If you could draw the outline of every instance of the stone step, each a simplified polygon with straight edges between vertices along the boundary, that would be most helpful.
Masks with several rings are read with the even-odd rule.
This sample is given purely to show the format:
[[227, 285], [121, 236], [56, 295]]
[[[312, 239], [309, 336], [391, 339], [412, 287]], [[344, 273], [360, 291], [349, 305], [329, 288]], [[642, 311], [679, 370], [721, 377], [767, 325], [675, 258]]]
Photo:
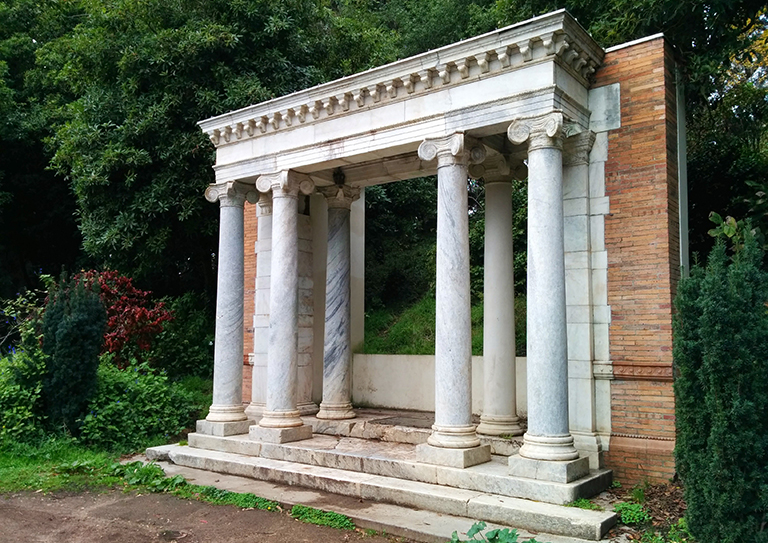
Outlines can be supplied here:
[[[426, 442], [432, 431], [431, 427], [434, 421], [434, 413], [406, 411], [393, 411], [373, 409], [356, 409], [357, 416], [353, 419], [335, 420], [319, 419], [313, 416], [302, 417], [305, 423], [312, 426], [314, 433], [319, 434], [367, 439], [375, 439], [387, 442], [404, 443], [418, 445]], [[509, 436], [505, 437], [489, 436], [478, 434], [481, 444], [490, 446], [492, 454], [509, 456], [515, 454], [523, 443], [522, 436]]]
[[371, 474], [418, 482], [448, 486], [470, 491], [489, 492], [500, 495], [563, 505], [580, 498], [590, 498], [610, 486], [612, 475], [609, 470], [593, 470], [585, 477], [569, 483], [563, 483], [509, 476], [506, 456], [493, 456], [492, 461], [463, 469], [418, 462], [414, 445], [399, 443], [387, 443], [351, 438], [315, 434], [312, 439], [282, 444], [265, 443], [252, 440], [246, 435], [239, 435], [223, 437], [194, 433], [188, 436], [189, 444], [193, 448], [233, 453], [270, 459]]
[[617, 522], [616, 514], [612, 512], [590, 511], [508, 497], [485, 492], [474, 491], [345, 470], [217, 451], [197, 449], [186, 446], [167, 446], [147, 450], [148, 458], [167, 459], [178, 465], [283, 484], [300, 486], [358, 498], [364, 500], [388, 503], [455, 516], [480, 520], [523, 529], [528, 531], [597, 541]]

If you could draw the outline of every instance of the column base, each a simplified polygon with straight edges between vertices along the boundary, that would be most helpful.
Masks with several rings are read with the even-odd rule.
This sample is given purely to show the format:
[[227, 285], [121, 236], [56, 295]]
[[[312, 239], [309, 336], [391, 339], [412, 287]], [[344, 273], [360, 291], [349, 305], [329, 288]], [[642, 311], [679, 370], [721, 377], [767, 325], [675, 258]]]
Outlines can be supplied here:
[[572, 435], [548, 436], [535, 436], [525, 432], [524, 437], [524, 443], [521, 447], [519, 453], [521, 457], [533, 460], [558, 461], [567, 461], [579, 458], [579, 454], [573, 445], [574, 441]]
[[257, 421], [262, 418], [266, 407], [264, 403], [251, 402], [245, 409], [245, 413], [249, 418]]
[[582, 433], [571, 430], [571, 434], [574, 439], [574, 445], [581, 457], [585, 457], [589, 458], [590, 465], [590, 469], [602, 469], [604, 466], [604, 455], [601, 437], [595, 433]]
[[588, 475], [590, 467], [588, 458], [584, 457], [568, 461], [556, 461], [536, 460], [523, 457], [519, 455], [512, 455], [508, 461], [508, 474], [511, 476], [561, 483], [568, 483], [582, 478]]
[[494, 436], [517, 436], [522, 435], [524, 431], [519, 424], [519, 417], [507, 417], [488, 415], [481, 415], [480, 423], [475, 431], [479, 434]]
[[296, 406], [299, 411], [301, 416], [308, 416], [315, 415], [319, 410], [318, 405], [313, 402], [307, 402], [303, 403], [300, 403]]
[[463, 449], [436, 447], [432, 445], [428, 444], [420, 444], [416, 446], [416, 455], [419, 462], [430, 464], [453, 467], [462, 469], [487, 462], [491, 460], [490, 445], [485, 445], [469, 448], [461, 448]]
[[338, 404], [322, 402], [316, 416], [318, 419], [339, 420], [355, 418], [356, 414], [350, 402]]
[[263, 427], [259, 425], [252, 425], [249, 430], [249, 439], [256, 441], [279, 444], [311, 439], [313, 434], [311, 426], [306, 425], [284, 428], [275, 428]]
[[251, 425], [254, 424], [254, 420], [247, 419], [242, 421], [230, 422], [216, 422], [205, 419], [196, 421], [196, 429], [197, 433], [214, 436], [223, 437], [248, 433]]
[[210, 407], [206, 420], [213, 422], [236, 422], [246, 420], [248, 418], [245, 413], [243, 405], [217, 405], [215, 404]]
[[265, 428], [289, 428], [302, 426], [304, 423], [300, 416], [300, 412], [298, 410], [286, 411], [267, 411], [265, 410], [262, 417], [258, 423], [259, 426]]
[[427, 443], [433, 447], [453, 449], [466, 449], [480, 446], [480, 441], [476, 433], [474, 425], [462, 426], [439, 426], [436, 424], [432, 426], [433, 432], [427, 439]]

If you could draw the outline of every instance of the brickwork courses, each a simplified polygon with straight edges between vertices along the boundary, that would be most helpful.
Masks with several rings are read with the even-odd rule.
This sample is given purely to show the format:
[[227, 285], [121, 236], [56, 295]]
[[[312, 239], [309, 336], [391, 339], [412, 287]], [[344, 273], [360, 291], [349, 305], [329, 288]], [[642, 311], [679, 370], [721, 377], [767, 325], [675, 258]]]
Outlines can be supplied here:
[[248, 360], [248, 354], [253, 351], [254, 334], [253, 321], [255, 310], [256, 280], [256, 263], [257, 219], [256, 212], [258, 205], [246, 202], [244, 213], [244, 297], [244, 338], [243, 401], [246, 405], [250, 403], [252, 391], [252, 368]]
[[608, 302], [611, 307], [610, 352], [615, 378], [611, 386], [611, 438], [606, 463], [618, 479], [627, 483], [668, 480], [675, 472], [673, 453], [675, 434], [674, 396], [672, 386], [672, 302], [679, 275], [679, 251], [676, 106], [674, 61], [670, 47], [660, 37], [607, 53], [603, 67], [597, 72], [594, 87], [619, 83], [621, 91], [621, 128], [609, 132], [608, 160], [605, 166], [606, 194], [610, 199], [611, 214], [605, 220], [605, 243], [608, 256]]

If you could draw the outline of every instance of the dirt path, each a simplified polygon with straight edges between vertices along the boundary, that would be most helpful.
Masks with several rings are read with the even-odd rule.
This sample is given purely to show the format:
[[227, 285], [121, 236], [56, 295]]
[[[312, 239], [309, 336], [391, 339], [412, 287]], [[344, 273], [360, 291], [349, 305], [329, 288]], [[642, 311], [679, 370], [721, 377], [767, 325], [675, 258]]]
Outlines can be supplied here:
[[308, 542], [347, 543], [361, 541], [368, 543], [390, 543], [403, 540], [369, 535], [355, 531], [345, 531], [302, 523], [285, 514], [258, 510], [243, 510], [230, 506], [217, 506], [195, 501], [183, 500], [164, 494], [140, 495], [112, 491], [104, 493], [63, 493], [48, 495], [25, 493], [0, 496], [0, 543], [94, 543], [98, 542], [121, 543], [169, 542], [190, 543]]

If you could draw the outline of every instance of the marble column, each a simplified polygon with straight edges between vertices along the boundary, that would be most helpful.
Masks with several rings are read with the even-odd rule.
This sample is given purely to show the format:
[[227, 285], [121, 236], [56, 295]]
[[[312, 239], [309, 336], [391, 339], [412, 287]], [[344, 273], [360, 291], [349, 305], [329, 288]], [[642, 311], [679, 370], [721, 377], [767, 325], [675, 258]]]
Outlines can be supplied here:
[[258, 426], [252, 426], [250, 430], [251, 438], [261, 441], [280, 443], [310, 438], [312, 434], [311, 427], [303, 424], [297, 405], [298, 359], [298, 238], [297, 231], [299, 190], [307, 194], [313, 190], [313, 184], [306, 176], [290, 171], [282, 171], [277, 173], [258, 177], [257, 186], [260, 192], [272, 191], [273, 203], [269, 335], [266, 407]]
[[470, 175], [483, 178], [485, 190], [484, 300], [483, 343], [483, 410], [477, 432], [486, 435], [522, 435], [516, 408], [516, 367], [515, 350], [513, 227], [512, 188], [512, 175], [504, 157], [499, 155], [488, 159], [482, 164], [470, 168]]
[[257, 261], [256, 266], [256, 289], [253, 320], [254, 335], [252, 381], [252, 392], [250, 405], [244, 410], [249, 417], [257, 421], [262, 417], [266, 403], [266, 387], [269, 332], [270, 269], [271, 258], [272, 218], [272, 196], [270, 192], [260, 194], [257, 209], [257, 226], [258, 238], [256, 244]]
[[213, 401], [205, 421], [198, 421], [197, 429], [201, 434], [228, 435], [246, 432], [249, 424], [242, 402], [243, 350], [244, 326], [244, 250], [244, 202], [255, 200], [256, 194], [254, 187], [235, 182], [209, 186], [205, 193], [206, 199], [212, 203], [218, 201], [220, 205], [220, 222], [214, 358]]
[[427, 443], [418, 450], [421, 461], [464, 467], [490, 460], [490, 451], [480, 445], [471, 417], [471, 342], [470, 293], [467, 188], [469, 162], [481, 162], [485, 156], [485, 150], [479, 142], [459, 132], [445, 137], [425, 140], [418, 149], [418, 156], [425, 161], [438, 160], [436, 316], [435, 379], [435, 422]]
[[328, 237], [325, 312], [325, 332], [323, 364], [323, 394], [317, 418], [324, 419], [348, 419], [356, 416], [351, 404], [351, 327], [350, 314], [351, 302], [350, 271], [350, 204], [360, 196], [360, 189], [344, 185], [338, 185], [319, 189], [325, 195], [328, 205]]
[[[564, 256], [563, 208], [563, 115], [558, 111], [537, 117], [516, 119], [508, 128], [508, 137], [512, 143], [521, 144], [527, 142], [529, 179], [528, 190], [527, 337], [527, 375], [528, 427], [518, 458], [542, 461], [567, 461], [579, 458], [569, 431], [568, 402], [568, 380]], [[510, 457], [511, 469], [516, 458]]]

